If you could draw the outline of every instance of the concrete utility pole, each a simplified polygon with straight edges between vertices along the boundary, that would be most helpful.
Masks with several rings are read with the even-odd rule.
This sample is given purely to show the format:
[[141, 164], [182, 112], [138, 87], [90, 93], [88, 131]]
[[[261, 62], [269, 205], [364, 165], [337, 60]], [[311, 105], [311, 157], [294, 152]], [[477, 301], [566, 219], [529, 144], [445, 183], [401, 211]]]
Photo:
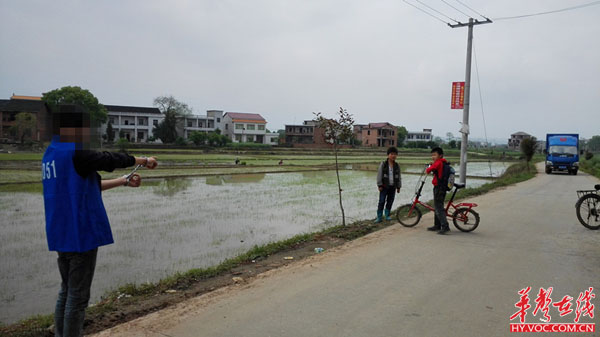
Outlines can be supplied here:
[[459, 182], [462, 184], [466, 184], [466, 176], [467, 154], [468, 143], [469, 125], [470, 88], [471, 76], [471, 60], [472, 50], [473, 26], [481, 24], [492, 23], [492, 21], [488, 18], [484, 21], [480, 21], [470, 18], [468, 23], [447, 24], [452, 28], [463, 27], [468, 26], [468, 32], [467, 49], [466, 62], [465, 85], [464, 99], [463, 116], [462, 126], [459, 132], [462, 134], [460, 162], [459, 177], [460, 177]]

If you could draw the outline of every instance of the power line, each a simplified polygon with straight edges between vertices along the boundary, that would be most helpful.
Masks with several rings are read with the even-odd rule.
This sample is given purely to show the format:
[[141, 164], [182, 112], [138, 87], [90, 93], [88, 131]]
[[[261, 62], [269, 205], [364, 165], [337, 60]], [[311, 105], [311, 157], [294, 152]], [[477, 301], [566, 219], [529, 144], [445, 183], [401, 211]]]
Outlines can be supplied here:
[[591, 6], [598, 5], [600, 4], [600, 1], [595, 1], [591, 2], [575, 6], [554, 10], [543, 12], [534, 13], [522, 15], [506, 17], [502, 17], [494, 19], [495, 20], [503, 20], [514, 19], [543, 15], [561, 12], [578, 9]]
[[470, 15], [460, 10], [452, 5], [446, 1], [444, 0], [440, 0], [444, 3], [450, 7], [454, 9], [459, 12], [468, 17], [470, 17]]
[[439, 11], [423, 2], [419, 0], [414, 0], [421, 4], [434, 11], [451, 20], [452, 21], [459, 23], [460, 22], [456, 20]]
[[447, 22], [432, 14], [413, 4], [408, 2], [407, 0], [403, 0], [404, 2], [413, 7], [434, 18], [439, 21], [448, 25], [449, 25], [449, 22]]
[[488, 19], [487, 17], [481, 14], [477, 11], [467, 5], [463, 2], [459, 0], [454, 0], [459, 3], [463, 6], [480, 16], [486, 19]]

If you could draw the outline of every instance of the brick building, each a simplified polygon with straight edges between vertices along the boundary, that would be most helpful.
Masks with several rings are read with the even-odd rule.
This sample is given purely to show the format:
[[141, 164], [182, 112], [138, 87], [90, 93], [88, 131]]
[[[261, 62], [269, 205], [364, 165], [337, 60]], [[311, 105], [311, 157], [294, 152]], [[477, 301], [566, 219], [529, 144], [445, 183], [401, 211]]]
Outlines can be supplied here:
[[380, 123], [370, 123], [366, 125], [355, 125], [353, 130], [355, 138], [362, 143], [362, 146], [373, 147], [388, 147], [397, 145], [397, 128], [393, 125], [386, 122]]
[[30, 113], [35, 116], [37, 125], [36, 130], [27, 138], [36, 141], [50, 141], [52, 136], [51, 116], [47, 107], [40, 97], [36, 96], [19, 96], [13, 94], [10, 99], [0, 99], [0, 139], [4, 142], [17, 141], [17, 136], [13, 133], [11, 129], [15, 124], [16, 115], [21, 112], [25, 112]]

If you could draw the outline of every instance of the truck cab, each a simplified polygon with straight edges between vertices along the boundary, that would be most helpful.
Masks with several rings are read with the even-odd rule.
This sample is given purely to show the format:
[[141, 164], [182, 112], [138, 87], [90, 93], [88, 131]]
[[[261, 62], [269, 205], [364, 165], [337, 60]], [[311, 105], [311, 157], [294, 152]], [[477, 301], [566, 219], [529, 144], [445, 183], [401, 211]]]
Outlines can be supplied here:
[[554, 171], [565, 171], [576, 176], [579, 166], [579, 139], [578, 134], [547, 134], [546, 139], [546, 159], [545, 170], [547, 174], [551, 174]]

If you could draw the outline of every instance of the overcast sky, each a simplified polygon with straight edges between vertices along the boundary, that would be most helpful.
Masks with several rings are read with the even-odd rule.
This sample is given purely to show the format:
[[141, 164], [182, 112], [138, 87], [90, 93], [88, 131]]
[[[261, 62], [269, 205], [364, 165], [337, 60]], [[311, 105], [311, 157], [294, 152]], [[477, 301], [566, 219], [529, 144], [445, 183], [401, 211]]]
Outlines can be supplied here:
[[[449, 130], [457, 137], [463, 110], [450, 110], [451, 82], [464, 80], [467, 28], [453, 29], [399, 0], [335, 0], [93, 1], [56, 1], [0, 0], [0, 98], [9, 98], [11, 94], [35, 95], [67, 85], [77, 85], [90, 90], [103, 104], [151, 106], [154, 98], [161, 95], [172, 95], [191, 106], [195, 114], [203, 114], [208, 109], [259, 113], [268, 120], [268, 129], [275, 130], [313, 117], [312, 113], [319, 111], [332, 115], [342, 106], [354, 115], [357, 123], [386, 121], [412, 129], [433, 128], [434, 134], [444, 137]], [[496, 22], [474, 27], [474, 46], [478, 61], [488, 138], [507, 139], [512, 132], [525, 131], [542, 138], [548, 132], [576, 132], [587, 138], [600, 133], [600, 11], [599, 5], [562, 13]], [[589, 0], [509, 0], [497, 1], [463, 0], [469, 6], [492, 19], [562, 8], [584, 3]], [[484, 131], [475, 67], [473, 63], [471, 114], [471, 137], [484, 137]], [[467, 18], [439, 0], [420, 0], [461, 22]], [[456, 0], [446, 1], [458, 7]]]

